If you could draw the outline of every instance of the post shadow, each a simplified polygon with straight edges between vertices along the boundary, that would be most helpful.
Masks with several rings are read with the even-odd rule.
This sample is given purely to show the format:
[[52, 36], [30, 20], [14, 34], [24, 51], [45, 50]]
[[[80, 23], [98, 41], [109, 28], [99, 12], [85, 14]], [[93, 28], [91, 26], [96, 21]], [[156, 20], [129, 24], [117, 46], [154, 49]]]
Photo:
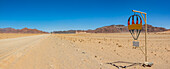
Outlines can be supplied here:
[[[107, 63], [105, 64], [109, 64], [113, 66], [114, 66], [119, 69], [124, 68], [135, 66], [139, 65], [142, 66], [143, 66], [143, 63], [137, 63], [129, 62], [121, 61], [117, 61], [115, 62]], [[119, 66], [114, 63], [125, 63], [130, 65], [124, 66]]]

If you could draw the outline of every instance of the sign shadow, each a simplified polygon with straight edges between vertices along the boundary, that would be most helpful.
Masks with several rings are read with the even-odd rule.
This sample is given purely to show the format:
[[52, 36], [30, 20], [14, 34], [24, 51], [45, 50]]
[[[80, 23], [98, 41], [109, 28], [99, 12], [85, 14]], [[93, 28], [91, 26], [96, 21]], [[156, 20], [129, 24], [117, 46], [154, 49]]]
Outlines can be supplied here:
[[[121, 61], [117, 61], [115, 62], [107, 63], [105, 64], [109, 64], [113, 66], [114, 66], [119, 69], [126, 68], [139, 65], [139, 66], [143, 66], [143, 63], [139, 63], [129, 62]], [[123, 64], [121, 63], [125, 64], [129, 64], [125, 66], [117, 65], [119, 64]]]

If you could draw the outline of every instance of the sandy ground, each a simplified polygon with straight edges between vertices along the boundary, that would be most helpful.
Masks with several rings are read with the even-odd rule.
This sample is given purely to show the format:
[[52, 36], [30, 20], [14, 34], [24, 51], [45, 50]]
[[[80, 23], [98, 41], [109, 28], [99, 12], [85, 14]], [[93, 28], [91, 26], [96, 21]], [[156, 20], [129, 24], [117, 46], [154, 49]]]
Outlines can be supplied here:
[[[144, 55], [140, 50], [139, 48], [133, 48], [132, 43], [133, 39], [129, 33], [116, 33], [114, 34], [52, 34], [40, 35], [21, 37], [17, 38], [3, 39], [0, 40], [0, 69], [118, 69], [119, 66], [127, 66], [127, 68], [125, 69], [169, 69], [170, 67], [170, 34], [149, 34], [148, 37], [148, 61], [154, 63], [153, 67], [145, 68], [139, 65], [144, 62]], [[139, 39], [138, 41], [140, 42], [140, 46], [144, 51], [144, 34], [141, 34]], [[111, 64], [106, 64], [109, 63]]]

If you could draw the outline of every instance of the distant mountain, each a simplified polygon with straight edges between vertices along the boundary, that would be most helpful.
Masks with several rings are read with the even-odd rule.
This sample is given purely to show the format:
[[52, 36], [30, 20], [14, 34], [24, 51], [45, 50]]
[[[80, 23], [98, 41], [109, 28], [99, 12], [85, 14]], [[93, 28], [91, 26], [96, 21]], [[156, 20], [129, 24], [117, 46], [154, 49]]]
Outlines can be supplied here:
[[124, 32], [128, 32], [128, 27], [123, 25], [109, 25], [111, 26], [106, 26], [98, 28], [94, 30], [88, 30], [85, 32], [92, 33], [115, 33]]
[[[168, 31], [168, 29], [161, 27], [155, 27], [151, 25], [147, 25], [147, 29], [149, 29], [146, 31], [151, 32], [159, 32]], [[145, 31], [145, 24], [142, 29], [142, 31]]]
[[27, 28], [20, 29], [8, 28], [0, 28], [0, 33], [48, 33], [46, 32], [35, 29], [31, 29]]
[[[111, 26], [106, 26], [98, 28], [94, 30], [74, 30], [62, 31], [55, 31], [51, 33], [75, 33], [77, 31], [77, 32], [81, 32], [94, 33], [118, 33], [125, 32], [129, 32], [128, 27], [123, 25], [109, 25]], [[151, 25], [147, 25], [148, 31], [149, 32], [159, 32], [168, 31], [168, 29], [161, 27], [155, 27]], [[142, 30], [143, 33], [145, 30], [145, 25], [143, 25]]]

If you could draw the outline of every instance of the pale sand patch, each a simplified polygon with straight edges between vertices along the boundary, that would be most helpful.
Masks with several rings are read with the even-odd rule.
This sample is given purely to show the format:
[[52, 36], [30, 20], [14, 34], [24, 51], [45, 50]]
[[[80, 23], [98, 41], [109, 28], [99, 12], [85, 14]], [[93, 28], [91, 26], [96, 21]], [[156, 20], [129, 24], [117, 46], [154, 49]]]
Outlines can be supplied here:
[[40, 35], [42, 34], [38, 34], [28, 33], [0, 33], [0, 39], [1, 39], [14, 38], [27, 36]]

